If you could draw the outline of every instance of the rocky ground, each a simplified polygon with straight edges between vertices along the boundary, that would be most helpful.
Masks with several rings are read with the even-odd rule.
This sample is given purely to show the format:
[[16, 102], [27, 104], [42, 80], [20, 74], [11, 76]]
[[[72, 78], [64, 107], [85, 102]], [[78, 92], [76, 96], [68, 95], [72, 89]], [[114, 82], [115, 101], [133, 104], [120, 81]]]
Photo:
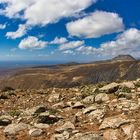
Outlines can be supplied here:
[[5, 87], [0, 93], [0, 140], [140, 140], [140, 111], [139, 113], [140, 105], [140, 78], [135, 81], [127, 81], [119, 83], [115, 83], [103, 84], [84, 86], [73, 88], [52, 88], [37, 90], [25, 90], [17, 89], [15, 90], [9, 87]]

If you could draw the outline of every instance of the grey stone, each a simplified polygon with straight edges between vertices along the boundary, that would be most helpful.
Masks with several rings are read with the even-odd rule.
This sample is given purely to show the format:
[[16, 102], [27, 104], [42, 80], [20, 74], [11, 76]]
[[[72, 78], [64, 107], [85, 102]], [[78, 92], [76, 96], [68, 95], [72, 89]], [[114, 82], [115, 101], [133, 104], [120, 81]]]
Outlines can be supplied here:
[[68, 123], [67, 121], [64, 125], [59, 127], [55, 129], [56, 132], [60, 132], [60, 133], [64, 131], [70, 131], [75, 130], [75, 127], [73, 123], [72, 125], [72, 123], [68, 121]]
[[99, 93], [101, 94], [97, 94], [95, 97], [95, 101], [96, 103], [100, 103], [109, 101], [109, 96], [105, 93]]
[[27, 124], [21, 123], [18, 124], [14, 123], [16, 124], [11, 124], [5, 127], [4, 132], [8, 134], [15, 134], [20, 131], [27, 129], [28, 129], [29, 126]]
[[43, 131], [40, 129], [32, 128], [34, 129], [30, 129], [29, 131], [29, 135], [32, 137], [37, 137], [41, 135]]
[[49, 96], [48, 101], [52, 103], [59, 102], [61, 98], [61, 97], [59, 93], [53, 93]]
[[81, 109], [85, 107], [81, 102], [76, 102], [73, 106], [72, 108], [79, 109]]
[[84, 109], [83, 110], [83, 114], [86, 114], [91, 112], [97, 109], [97, 106], [95, 105], [93, 105], [88, 107]]
[[112, 93], [117, 91], [119, 87], [119, 84], [114, 82], [112, 83], [111, 83], [107, 85], [106, 85], [99, 89], [100, 91], [108, 93]]
[[130, 122], [130, 120], [126, 119], [127, 118], [123, 115], [116, 115], [118, 116], [109, 117], [104, 119], [104, 120], [100, 126], [99, 129], [113, 128], [117, 128], [124, 124], [126, 124]]
[[97, 109], [97, 110], [91, 112], [88, 116], [92, 119], [96, 119], [100, 122], [101, 122], [105, 114], [105, 110], [101, 109]]
[[76, 134], [72, 137], [68, 140], [104, 140], [102, 137], [97, 134], [89, 133], [78, 133]]
[[51, 127], [47, 124], [40, 123], [36, 123], [35, 122], [34, 127], [41, 129], [45, 129]]
[[87, 96], [87, 97], [83, 99], [83, 102], [87, 104], [91, 104], [95, 102], [94, 101], [95, 96], [93, 95], [89, 95], [91, 96]]
[[134, 83], [132, 81], [129, 81], [121, 83], [120, 87], [121, 86], [122, 87], [126, 87], [132, 89], [136, 88], [135, 87]]
[[55, 134], [49, 139], [52, 140], [68, 140], [70, 136], [70, 134], [66, 131], [65, 131], [61, 134]]

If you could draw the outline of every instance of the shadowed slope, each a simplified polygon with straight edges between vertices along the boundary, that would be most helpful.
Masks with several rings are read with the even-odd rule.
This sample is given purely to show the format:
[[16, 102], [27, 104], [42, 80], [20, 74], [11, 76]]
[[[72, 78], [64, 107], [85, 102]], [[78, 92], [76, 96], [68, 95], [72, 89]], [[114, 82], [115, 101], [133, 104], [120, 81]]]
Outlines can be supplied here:
[[0, 86], [2, 87], [6, 86], [10, 86], [14, 88], [21, 88], [25, 89], [32, 88], [34, 89], [50, 87], [72, 87], [81, 85], [86, 84], [94, 84], [105, 81], [106, 82], [110, 82], [118, 80], [133, 80], [139, 77], [140, 77], [140, 70], [139, 72], [140, 66], [140, 61], [121, 61], [117, 62], [111, 61], [113, 62], [103, 62], [88, 64], [82, 64], [70, 65], [68, 66], [66, 65], [41, 68], [30, 68], [17, 71], [17, 73], [6, 79], [1, 82]]

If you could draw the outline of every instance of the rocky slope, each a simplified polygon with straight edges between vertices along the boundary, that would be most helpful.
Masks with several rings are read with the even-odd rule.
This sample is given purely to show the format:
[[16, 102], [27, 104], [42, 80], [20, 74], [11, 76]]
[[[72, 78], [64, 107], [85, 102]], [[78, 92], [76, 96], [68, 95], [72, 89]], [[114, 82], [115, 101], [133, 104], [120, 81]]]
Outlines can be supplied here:
[[0, 140], [140, 140], [140, 111], [139, 113], [140, 106], [140, 78], [135, 81], [127, 81], [119, 83], [111, 83], [83, 86], [72, 88], [48, 88], [39, 90], [35, 90], [31, 89], [25, 90], [18, 89], [14, 90], [9, 87], [3, 89], [0, 93]]

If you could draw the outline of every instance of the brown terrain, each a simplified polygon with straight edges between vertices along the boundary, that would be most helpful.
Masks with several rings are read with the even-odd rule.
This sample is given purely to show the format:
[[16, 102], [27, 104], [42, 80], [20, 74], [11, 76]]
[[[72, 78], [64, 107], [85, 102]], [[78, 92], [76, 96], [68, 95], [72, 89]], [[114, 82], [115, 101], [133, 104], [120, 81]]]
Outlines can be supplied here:
[[140, 115], [139, 111], [140, 107], [140, 80], [138, 79], [135, 81], [130, 81], [119, 83], [102, 84], [86, 86], [82, 86], [74, 88], [51, 88], [36, 90], [31, 89], [25, 90], [8, 88], [4, 88], [0, 93], [0, 140], [140, 140]]
[[139, 111], [140, 107], [140, 82], [139, 61], [127, 59], [120, 60], [116, 60], [86, 64], [59, 65], [59, 66], [31, 68], [20, 70], [4, 79], [1, 81], [0, 100], [0, 140], [140, 140], [140, 115]]
[[6, 86], [9, 86], [14, 88], [15, 89], [19, 88], [22, 89], [44, 89], [50, 87], [74, 87], [82, 85], [96, 84], [102, 82], [110, 82], [122, 80], [134, 80], [139, 77], [140, 77], [140, 61], [136, 60], [130, 56], [126, 55], [127, 56], [119, 56], [115, 58], [111, 61], [105, 61], [93, 63], [81, 64], [77, 64], [73, 63], [73, 64], [60, 65], [52, 66], [40, 67], [28, 68], [20, 70], [17, 70], [16, 73], [9, 77], [4, 79], [0, 84], [1, 89], [2, 88]]

